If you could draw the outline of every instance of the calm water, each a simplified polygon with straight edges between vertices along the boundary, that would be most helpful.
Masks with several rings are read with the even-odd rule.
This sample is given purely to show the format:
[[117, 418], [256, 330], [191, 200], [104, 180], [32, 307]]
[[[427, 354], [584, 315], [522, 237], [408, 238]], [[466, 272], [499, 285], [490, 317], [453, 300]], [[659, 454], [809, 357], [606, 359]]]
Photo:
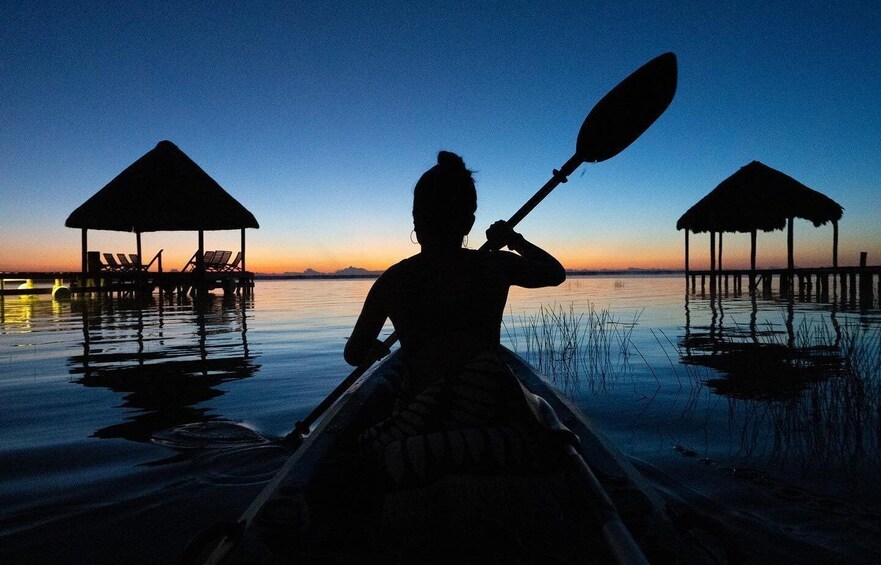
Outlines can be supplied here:
[[[191, 535], [218, 519], [235, 519], [280, 462], [283, 453], [263, 439], [285, 435], [349, 370], [342, 359], [342, 347], [372, 281], [368, 280], [258, 281], [253, 297], [164, 304], [104, 299], [56, 303], [45, 297], [10, 297], [0, 304], [0, 561], [79, 562], [84, 554], [103, 562], [157, 562], [176, 558]], [[747, 512], [778, 530], [844, 548], [880, 539], [881, 495], [877, 482], [881, 465], [881, 320], [876, 309], [862, 313], [846, 304], [824, 305], [730, 296], [715, 300], [696, 294], [687, 295], [681, 277], [573, 277], [558, 289], [512, 290], [502, 341], [540, 366], [661, 489], [686, 499], [702, 495], [727, 508]], [[212, 422], [206, 433], [184, 438], [169, 431], [197, 422]]]

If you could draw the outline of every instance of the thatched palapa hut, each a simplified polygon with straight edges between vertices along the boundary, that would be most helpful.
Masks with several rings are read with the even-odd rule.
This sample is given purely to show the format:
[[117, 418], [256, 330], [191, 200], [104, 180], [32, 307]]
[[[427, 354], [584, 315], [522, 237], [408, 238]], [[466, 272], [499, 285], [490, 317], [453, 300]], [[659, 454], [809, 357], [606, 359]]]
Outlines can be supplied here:
[[758, 230], [769, 231], [788, 228], [788, 270], [794, 269], [793, 250], [793, 219], [800, 218], [810, 221], [818, 227], [832, 221], [833, 229], [833, 267], [837, 267], [838, 223], [843, 213], [843, 207], [826, 196], [806, 186], [787, 175], [755, 160], [726, 179], [679, 218], [676, 228], [685, 230], [685, 270], [689, 272], [689, 232], [700, 233], [709, 231], [711, 242], [711, 271], [716, 269], [715, 233], [719, 233], [719, 267], [721, 271], [722, 233], [727, 232], [751, 233], [751, 270], [755, 272], [756, 236]]
[[245, 228], [259, 228], [255, 217], [174, 144], [169, 141], [161, 141], [155, 147], [124, 170], [100, 190], [70, 214], [65, 223], [67, 227], [82, 229], [82, 271], [87, 272], [87, 231], [91, 229], [135, 232], [137, 239], [137, 256], [141, 260], [141, 233], [156, 231], [198, 231], [197, 269], [203, 267], [204, 238], [203, 231], [241, 229], [241, 269], [245, 271]]

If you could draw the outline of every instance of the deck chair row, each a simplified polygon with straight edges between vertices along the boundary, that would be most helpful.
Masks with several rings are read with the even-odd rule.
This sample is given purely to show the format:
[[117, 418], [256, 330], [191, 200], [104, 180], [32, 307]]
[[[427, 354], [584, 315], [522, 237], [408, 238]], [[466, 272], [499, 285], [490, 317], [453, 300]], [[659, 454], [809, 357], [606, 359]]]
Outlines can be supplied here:
[[137, 254], [130, 254], [127, 256], [123, 253], [117, 253], [116, 255], [119, 259], [119, 263], [112, 253], [106, 252], [103, 255], [106, 263], [102, 266], [102, 270], [117, 271], [139, 271], [146, 270], [146, 267], [141, 265]]
[[[225, 250], [218, 250], [214, 251], [205, 251], [203, 255], [203, 261], [206, 271], [222, 272], [237, 270], [242, 260], [242, 251], [238, 252], [232, 262], [228, 262], [233, 252]], [[196, 267], [196, 261], [197, 251], [184, 268], [184, 270], [194, 270]]]

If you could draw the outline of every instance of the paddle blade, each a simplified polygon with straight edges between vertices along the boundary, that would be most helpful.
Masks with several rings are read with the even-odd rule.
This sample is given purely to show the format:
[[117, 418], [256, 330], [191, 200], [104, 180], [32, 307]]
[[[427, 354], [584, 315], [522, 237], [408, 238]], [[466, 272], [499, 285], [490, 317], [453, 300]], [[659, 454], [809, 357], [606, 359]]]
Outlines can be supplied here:
[[589, 113], [579, 132], [575, 154], [586, 162], [600, 162], [617, 155], [645, 132], [668, 107], [674, 96], [677, 85], [677, 62], [674, 53], [666, 53], [653, 59], [631, 74], [603, 97]]

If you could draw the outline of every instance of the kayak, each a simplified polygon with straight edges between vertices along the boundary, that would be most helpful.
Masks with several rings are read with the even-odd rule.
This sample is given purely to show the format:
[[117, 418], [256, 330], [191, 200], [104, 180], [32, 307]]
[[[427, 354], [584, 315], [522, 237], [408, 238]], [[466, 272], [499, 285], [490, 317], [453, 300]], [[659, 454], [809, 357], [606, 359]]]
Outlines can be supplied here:
[[[584, 563], [707, 562], [706, 556], [688, 547], [668, 516], [663, 498], [649, 486], [623, 454], [601, 436], [585, 415], [519, 356], [503, 347], [499, 354], [526, 390], [543, 399], [549, 426], [565, 429], [571, 439], [551, 463], [508, 471], [452, 473], [414, 484], [391, 484], [375, 479], [356, 440], [362, 431], [391, 412], [402, 365], [394, 353], [359, 378], [333, 406], [287, 462], [263, 494], [260, 509], [243, 533], [227, 534], [233, 548], [222, 562], [307, 563]], [[509, 444], [496, 448], [489, 441], [485, 450], [495, 450], [502, 461]], [[216, 551], [206, 562], [215, 562]]]

